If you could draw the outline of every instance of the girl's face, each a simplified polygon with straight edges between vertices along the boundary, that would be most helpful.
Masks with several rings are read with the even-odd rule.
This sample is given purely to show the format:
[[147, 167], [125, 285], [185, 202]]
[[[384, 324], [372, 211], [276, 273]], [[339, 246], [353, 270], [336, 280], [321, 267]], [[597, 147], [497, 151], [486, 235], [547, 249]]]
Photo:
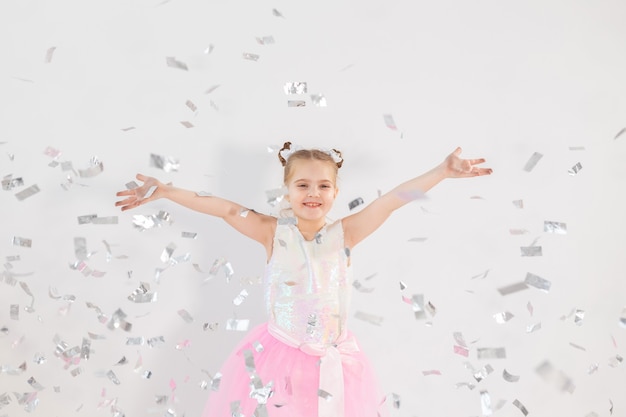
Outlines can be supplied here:
[[305, 220], [323, 220], [332, 207], [338, 191], [336, 187], [336, 181], [334, 169], [329, 162], [317, 160], [299, 160], [294, 162], [293, 169], [287, 184], [288, 192], [288, 199], [296, 216], [300, 219]]

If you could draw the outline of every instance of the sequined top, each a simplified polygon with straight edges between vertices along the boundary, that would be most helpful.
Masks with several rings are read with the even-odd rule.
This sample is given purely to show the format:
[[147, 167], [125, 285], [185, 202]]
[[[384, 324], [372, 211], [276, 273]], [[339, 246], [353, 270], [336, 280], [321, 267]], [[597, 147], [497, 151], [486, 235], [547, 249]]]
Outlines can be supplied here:
[[289, 336], [301, 343], [309, 343], [327, 345], [335, 343], [339, 338], [345, 336], [346, 328], [347, 310], [349, 306], [352, 282], [352, 269], [349, 264], [349, 253], [345, 248], [342, 224], [340, 220], [323, 227], [313, 240], [307, 242], [295, 224], [278, 224], [274, 236], [272, 256], [266, 267], [264, 280], [266, 305], [270, 321]]

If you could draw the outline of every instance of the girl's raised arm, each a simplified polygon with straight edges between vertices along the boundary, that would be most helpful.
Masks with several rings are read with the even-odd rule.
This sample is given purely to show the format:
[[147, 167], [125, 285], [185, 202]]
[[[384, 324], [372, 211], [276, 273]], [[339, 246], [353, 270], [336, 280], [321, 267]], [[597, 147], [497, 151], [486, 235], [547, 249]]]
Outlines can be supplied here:
[[134, 208], [160, 198], [165, 198], [192, 210], [221, 218], [238, 231], [246, 236], [263, 244], [269, 254], [271, 250], [276, 221], [274, 217], [257, 213], [231, 201], [212, 196], [199, 196], [196, 192], [175, 187], [169, 184], [164, 184], [155, 178], [137, 174], [136, 178], [144, 183], [140, 186], [133, 189], [121, 191], [115, 194], [126, 198], [116, 202], [114, 206], [121, 206], [122, 211]]
[[351, 215], [343, 219], [344, 236], [347, 247], [351, 248], [373, 232], [387, 219], [392, 212], [425, 193], [446, 178], [466, 178], [492, 174], [492, 169], [475, 166], [486, 161], [482, 159], [460, 159], [461, 148], [458, 148], [448, 156], [443, 162], [427, 172], [401, 184], [389, 192], [381, 196], [359, 212]]

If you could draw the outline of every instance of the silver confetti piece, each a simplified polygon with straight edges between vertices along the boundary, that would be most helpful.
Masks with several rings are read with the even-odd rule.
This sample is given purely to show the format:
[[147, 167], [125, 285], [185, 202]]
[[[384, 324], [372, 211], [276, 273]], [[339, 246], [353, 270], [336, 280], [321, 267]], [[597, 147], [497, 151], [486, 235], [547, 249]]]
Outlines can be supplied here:
[[593, 374], [598, 371], [599, 367], [599, 365], [600, 364], [596, 363], [590, 366], [587, 372], [589, 375]]
[[228, 319], [226, 323], [226, 330], [237, 331], [247, 331], [248, 329], [249, 324], [249, 320], [247, 319]]
[[258, 61], [260, 57], [259, 55], [252, 53], [243, 53], [243, 55], [242, 55], [244, 59], [252, 61]]
[[374, 325], [378, 325], [378, 326], [382, 325], [384, 319], [383, 317], [370, 314], [358, 311], [357, 310], [354, 317], [361, 320], [368, 322]]
[[407, 241], [412, 242], [424, 242], [429, 238], [425, 237], [414, 237], [416, 238], [411, 238]]
[[570, 146], [569, 149], [571, 151], [580, 151], [585, 150], [585, 147], [583, 146]]
[[137, 303], [142, 303], [157, 302], [157, 292], [149, 293], [150, 285], [147, 283], [141, 282], [139, 287], [133, 291], [133, 293], [127, 297], [131, 301]]
[[618, 139], [621, 136], [625, 133], [626, 133], [626, 127], [623, 128], [615, 135], [614, 140]]
[[86, 178], [93, 177], [103, 172], [104, 167], [102, 162], [97, 159], [97, 157], [92, 157], [89, 168], [83, 169], [78, 169], [78, 173], [81, 178]]
[[192, 323], [193, 321], [193, 317], [190, 315], [191, 314], [184, 309], [180, 309], [182, 310], [178, 310], [178, 315], [187, 323]]
[[169, 261], [173, 254], [177, 246], [174, 242], [171, 242], [163, 251], [160, 257], [161, 262], [165, 263]]
[[617, 367], [623, 362], [623, 358], [618, 354], [613, 357], [610, 358], [608, 363], [610, 367], [616, 368]]
[[472, 281], [474, 279], [482, 279], [486, 278], [490, 271], [490, 269], [488, 269], [484, 272], [471, 277]]
[[163, 345], [165, 344], [165, 340], [164, 336], [159, 336], [155, 337], [149, 338], [146, 340], [146, 344], [152, 348], [158, 347]]
[[502, 375], [505, 381], [515, 383], [513, 382], [518, 382], [520, 378], [520, 376], [513, 375], [509, 373], [505, 368]]
[[197, 107], [191, 100], [187, 100], [185, 104], [192, 112], [196, 112], [197, 111]]
[[119, 385], [121, 384], [120, 380], [117, 377], [115, 373], [111, 370], [109, 370], [106, 375], [114, 384]]
[[388, 114], [384, 114], [383, 117], [385, 124], [388, 128], [393, 130], [397, 130], [397, 127], [394, 120], [392, 115]]
[[10, 307], [10, 318], [13, 320], [19, 320], [19, 305], [17, 304], [11, 304]]
[[253, 354], [251, 350], [245, 349], [243, 352], [245, 364], [247, 372], [251, 373], [255, 373], [256, 371], [255, 363]]
[[243, 289], [237, 297], [233, 300], [233, 304], [237, 306], [241, 305], [243, 302], [248, 296], [249, 295], [247, 290], [245, 289]]
[[125, 132], [136, 129], [134, 126], [130, 126], [130, 127], [120, 129]]
[[453, 337], [457, 344], [464, 347], [467, 347], [467, 345], [461, 332], [454, 332], [453, 335]]
[[577, 162], [573, 167], [568, 170], [568, 174], [571, 176], [573, 176], [577, 174], [582, 168], [582, 166], [580, 162]]
[[562, 372], [555, 369], [550, 362], [544, 360], [535, 370], [538, 375], [542, 376], [545, 381], [553, 384], [560, 390], [565, 392], [573, 393], [575, 389], [575, 386], [570, 378]]
[[498, 348], [477, 348], [477, 355], [478, 359], [502, 359], [506, 358], [506, 350], [503, 346]]
[[187, 71], [188, 69], [187, 65], [184, 63], [175, 59], [175, 57], [166, 57], [166, 63], [168, 67], [179, 69]]
[[572, 342], [570, 342], [569, 345], [579, 350], [586, 351], [586, 347], [585, 349], [583, 346], [576, 344]]
[[455, 384], [455, 386], [457, 389], [462, 387], [466, 387], [470, 390], [473, 390], [475, 387], [475, 385], [471, 383], [463, 382]]
[[575, 324], [579, 326], [581, 326], [583, 322], [585, 314], [585, 311], [580, 309], [576, 309], [575, 314]]
[[493, 315], [493, 317], [498, 324], [503, 324], [507, 322], [512, 318], [514, 317], [514, 315], [508, 311], [503, 312], [499, 313]]
[[87, 246], [86, 239], [82, 237], [75, 237], [74, 240], [75, 255], [78, 260], [80, 260], [84, 261], [88, 259], [89, 255], [87, 251]]
[[125, 331], [130, 331], [132, 327], [132, 324], [125, 321], [126, 315], [121, 309], [117, 309], [112, 315], [107, 326], [110, 330], [118, 329], [119, 328]]
[[5, 177], [1, 182], [3, 191], [4, 190], [10, 191], [14, 188], [20, 187], [24, 185], [23, 179], [21, 177], [19, 178], [12, 178], [11, 179], [10, 174], [8, 178]]
[[513, 405], [519, 409], [522, 412], [524, 416], [528, 416], [528, 412], [526, 408], [519, 400], [515, 399], [513, 402]]
[[184, 238], [196, 239], [197, 235], [197, 233], [193, 232], [181, 232], [181, 237]]
[[625, 306], [622, 310], [621, 316], [619, 319], [619, 323], [622, 327], [626, 328], [626, 308]]
[[285, 94], [289, 95], [292, 94], [306, 94], [307, 92], [307, 83], [305, 82], [287, 82], [284, 86], [284, 90]]
[[169, 156], [163, 156], [154, 154], [150, 154], [150, 166], [155, 167], [169, 173], [170, 172], [178, 172], [180, 165], [179, 160], [173, 157]]
[[399, 282], [400, 288], [401, 292], [402, 291], [406, 289], [407, 288], [406, 284], [402, 281]]
[[284, 18], [284, 17], [278, 10], [274, 8], [273, 10], [272, 8], [272, 14], [277, 17], [281, 17]]
[[515, 207], [519, 209], [523, 209], [524, 207], [523, 200], [515, 200], [512, 202]]
[[476, 380], [477, 382], [481, 382], [484, 379], [495, 370], [493, 368], [491, 365], [487, 364], [482, 368], [474, 373], [473, 376]]
[[51, 47], [47, 49], [44, 60], [45, 63], [51, 63], [53, 56], [54, 53], [56, 49], [56, 47]]
[[41, 191], [37, 185], [33, 185], [15, 194], [15, 197], [20, 201], [22, 201], [36, 194]]
[[194, 126], [191, 122], [187, 121], [180, 121], [180, 122], [184, 127], [189, 128], [193, 128]]
[[284, 197], [287, 192], [287, 190], [285, 187], [281, 187], [281, 188], [269, 190], [266, 191], [267, 201], [271, 206], [276, 206], [276, 204], [283, 200]]
[[260, 353], [264, 351], [264, 348], [262, 344], [258, 341], [254, 341], [252, 344], [254, 349], [257, 353]]
[[273, 36], [264, 36], [262, 37], [256, 37], [256, 41], [261, 45], [270, 45], [275, 43]]
[[32, 246], [32, 240], [27, 238], [20, 237], [14, 236], [16, 237], [13, 237], [12, 243], [14, 246], [18, 246], [27, 248], [31, 248]]
[[526, 247], [520, 247], [521, 251], [521, 256], [532, 257], [538, 256], [542, 256], [542, 247], [540, 246], [528, 246]]
[[204, 94], [209, 94], [216, 90], [216, 89], [220, 87], [219, 83], [218, 85], [214, 85], [210, 87], [206, 90], [205, 90]]
[[79, 216], [77, 217], [79, 225], [91, 223], [93, 219], [97, 218], [97, 215], [95, 214], [91, 214], [89, 215], [85, 215]]
[[82, 374], [82, 368], [80, 367], [78, 367], [74, 369], [69, 373], [74, 377], [75, 377], [81, 374]]
[[550, 221], [544, 221], [544, 232], [556, 234], [560, 234], [564, 235], [567, 234], [567, 227], [565, 223], [556, 222]]
[[306, 102], [303, 100], [288, 100], [287, 103], [288, 107], [306, 107]]
[[61, 168], [63, 172], [72, 171], [74, 171], [73, 165], [71, 161], [65, 161], [61, 162]]
[[218, 327], [218, 323], [204, 323], [203, 326], [203, 330], [209, 330], [213, 331], [217, 329]]
[[492, 412], [491, 399], [490, 394], [486, 390], [484, 391], [480, 391], [480, 396], [482, 412], [482, 415], [487, 416], [492, 415], [493, 411]]
[[526, 331], [528, 333], [532, 333], [536, 331], [541, 329], [541, 322], [533, 324], [527, 326]]
[[44, 354], [39, 352], [36, 352], [33, 358], [33, 362], [40, 365], [41, 364], [43, 364], [47, 362], [47, 360]]
[[549, 292], [551, 286], [551, 282], [531, 273], [527, 273], [524, 283], [545, 292]]
[[[297, 218], [295, 217], [280, 217], [282, 218], [278, 218], [278, 224], [281, 225], [297, 225]], [[286, 246], [284, 245], [280, 244], [282, 245], [280, 246]]]
[[87, 338], [83, 338], [82, 342], [81, 351], [80, 355], [81, 359], [84, 359], [88, 360], [90, 355], [91, 349], [90, 350], [91, 345], [91, 341]]
[[331, 394], [324, 390], [320, 388], [319, 390], [318, 388], [318, 396], [323, 399], [327, 401], [331, 401], [333, 397], [332, 394]]
[[354, 280], [353, 283], [353, 287], [358, 291], [362, 293], [370, 293], [375, 289], [372, 287], [364, 287], [358, 280]]
[[316, 106], [317, 107], [327, 107], [327, 102], [326, 97], [322, 94], [311, 94], [310, 96], [312, 104]]
[[543, 156], [541, 153], [535, 152], [533, 154], [527, 162], [523, 169], [527, 172], [531, 172], [538, 162]]
[[364, 204], [364, 200], [360, 197], [358, 197], [350, 202], [349, 205], [349, 210], [352, 210], [358, 206], [362, 204]]
[[94, 224], [118, 224], [118, 216], [109, 216], [107, 217], [96, 217], [91, 219], [91, 223]]
[[520, 282], [518, 283], [510, 284], [510, 285], [498, 288], [498, 292], [502, 295], [506, 295], [520, 291], [524, 290], [529, 288], [525, 282]]

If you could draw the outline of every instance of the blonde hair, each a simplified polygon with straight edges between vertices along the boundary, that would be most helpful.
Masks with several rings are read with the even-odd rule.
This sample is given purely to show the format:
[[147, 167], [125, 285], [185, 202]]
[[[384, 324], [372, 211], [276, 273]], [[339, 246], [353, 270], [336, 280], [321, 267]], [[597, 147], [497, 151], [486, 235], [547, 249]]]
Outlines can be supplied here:
[[317, 149], [299, 149], [294, 151], [286, 158], [282, 156], [283, 151], [287, 151], [291, 150], [292, 142], [285, 142], [282, 149], [278, 153], [278, 157], [284, 169], [284, 182], [286, 185], [293, 171], [293, 163], [298, 160], [315, 160], [327, 162], [334, 168], [333, 170], [336, 180], [338, 169], [343, 165], [343, 159], [340, 151], [334, 149], [330, 150], [338, 157], [339, 161], [336, 162], [330, 152]]

